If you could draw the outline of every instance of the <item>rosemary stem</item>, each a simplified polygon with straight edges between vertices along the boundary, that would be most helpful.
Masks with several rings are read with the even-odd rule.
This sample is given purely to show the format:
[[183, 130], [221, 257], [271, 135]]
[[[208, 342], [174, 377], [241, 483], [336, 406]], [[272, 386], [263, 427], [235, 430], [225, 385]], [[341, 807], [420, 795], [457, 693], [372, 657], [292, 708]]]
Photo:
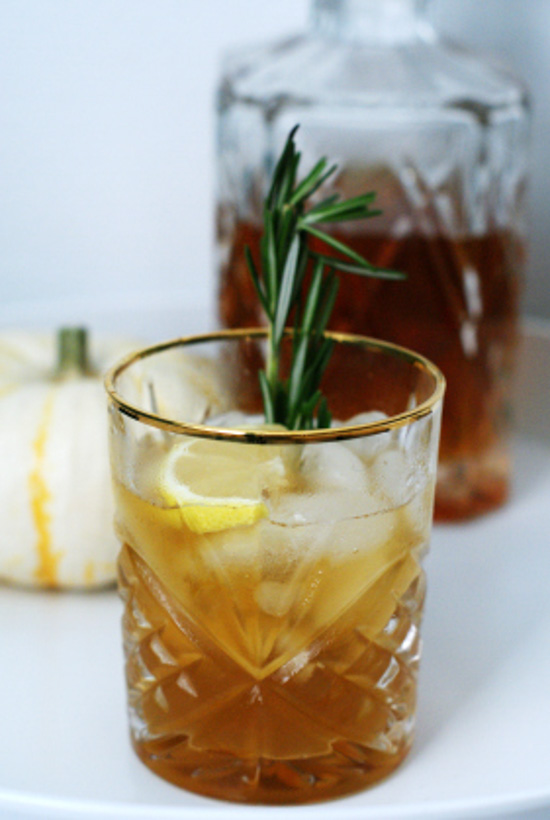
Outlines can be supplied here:
[[279, 347], [276, 342], [271, 328], [270, 326], [269, 333], [268, 350], [267, 354], [266, 369], [266, 373], [269, 385], [271, 389], [273, 397], [275, 397], [275, 393], [279, 380], [279, 374], [280, 354]]

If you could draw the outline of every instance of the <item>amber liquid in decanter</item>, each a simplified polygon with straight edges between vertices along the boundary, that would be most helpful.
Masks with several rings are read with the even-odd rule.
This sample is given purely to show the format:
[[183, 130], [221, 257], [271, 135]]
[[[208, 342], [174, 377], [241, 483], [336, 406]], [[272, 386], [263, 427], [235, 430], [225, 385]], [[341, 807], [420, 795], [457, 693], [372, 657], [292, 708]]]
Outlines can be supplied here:
[[[363, 232], [355, 226], [352, 230], [331, 232], [376, 265], [406, 272], [407, 280], [396, 282], [344, 274], [330, 327], [335, 330], [358, 333], [394, 342], [422, 353], [441, 368], [447, 380], [440, 453], [440, 462], [435, 515], [440, 520], [457, 520], [477, 515], [502, 504], [509, 494], [509, 467], [505, 433], [509, 412], [509, 375], [516, 353], [520, 271], [523, 265], [524, 243], [510, 231], [496, 231], [478, 236], [450, 238], [442, 233], [430, 235], [411, 233], [401, 237], [391, 234]], [[264, 321], [246, 266], [244, 249], [248, 244], [255, 258], [259, 259], [260, 225], [242, 221], [235, 226], [229, 245], [231, 250], [219, 284], [220, 321], [227, 327], [256, 326]]]

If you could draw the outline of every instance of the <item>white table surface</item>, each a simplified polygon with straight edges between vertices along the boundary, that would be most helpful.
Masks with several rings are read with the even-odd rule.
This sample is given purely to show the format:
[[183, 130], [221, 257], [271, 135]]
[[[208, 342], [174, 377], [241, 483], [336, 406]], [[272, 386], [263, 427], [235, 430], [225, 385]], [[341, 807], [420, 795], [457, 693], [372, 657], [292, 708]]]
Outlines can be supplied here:
[[[504, 509], [467, 524], [435, 526], [428, 564], [429, 592], [425, 623], [417, 738], [411, 756], [393, 776], [376, 787], [350, 798], [310, 807], [274, 808], [234, 806], [190, 795], [157, 778], [133, 756], [127, 736], [119, 627], [121, 605], [114, 592], [79, 595], [24, 592], [0, 586], [0, 818], [4, 820], [101, 818], [105, 820], [234, 820], [248, 817], [252, 820], [329, 820], [377, 820], [407, 818], [509, 818], [543, 820], [550, 818], [550, 501], [550, 328], [540, 325], [526, 330], [519, 383], [516, 479], [512, 502]], [[174, 309], [127, 316], [128, 329], [153, 337], [174, 335], [205, 329], [204, 313]], [[117, 316], [97, 311], [93, 325], [106, 330]]]

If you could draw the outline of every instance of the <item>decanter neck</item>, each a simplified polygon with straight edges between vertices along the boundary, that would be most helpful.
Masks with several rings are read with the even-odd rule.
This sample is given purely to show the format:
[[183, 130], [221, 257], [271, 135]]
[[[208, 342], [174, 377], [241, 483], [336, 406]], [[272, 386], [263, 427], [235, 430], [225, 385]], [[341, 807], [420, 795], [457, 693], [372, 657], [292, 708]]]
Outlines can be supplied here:
[[335, 39], [381, 45], [390, 45], [422, 39], [434, 39], [434, 31], [426, 16], [427, 0], [312, 0], [312, 21], [314, 30], [322, 36]]

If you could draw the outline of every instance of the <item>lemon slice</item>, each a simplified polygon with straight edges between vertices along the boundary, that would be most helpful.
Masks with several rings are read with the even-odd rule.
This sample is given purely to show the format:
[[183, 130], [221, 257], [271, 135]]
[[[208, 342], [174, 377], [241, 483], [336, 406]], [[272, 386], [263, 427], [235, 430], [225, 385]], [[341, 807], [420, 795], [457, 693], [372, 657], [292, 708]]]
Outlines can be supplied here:
[[284, 482], [285, 469], [283, 460], [275, 448], [259, 445], [242, 445], [204, 439], [189, 439], [180, 442], [169, 451], [161, 467], [159, 479], [159, 489], [167, 505], [178, 507], [184, 523], [192, 531], [199, 534], [218, 532], [239, 527], [250, 526], [268, 515], [268, 509], [263, 499], [264, 493]]

